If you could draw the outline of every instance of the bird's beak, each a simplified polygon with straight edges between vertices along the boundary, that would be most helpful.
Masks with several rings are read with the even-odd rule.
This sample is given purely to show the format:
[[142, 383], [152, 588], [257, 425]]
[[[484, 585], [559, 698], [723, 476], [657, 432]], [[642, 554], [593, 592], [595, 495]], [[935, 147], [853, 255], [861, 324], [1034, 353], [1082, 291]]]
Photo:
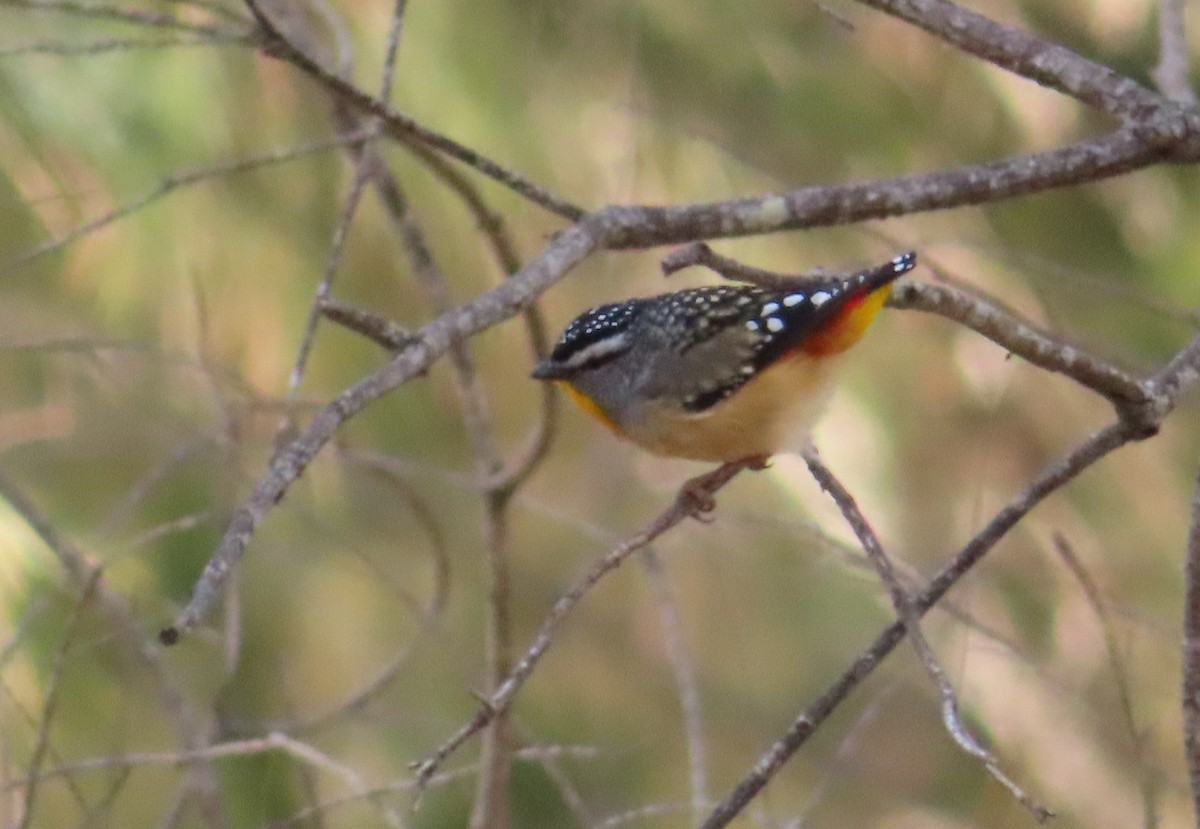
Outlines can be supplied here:
[[559, 380], [564, 379], [569, 373], [562, 365], [548, 359], [540, 362], [535, 368], [531, 374], [532, 379], [545, 380]]

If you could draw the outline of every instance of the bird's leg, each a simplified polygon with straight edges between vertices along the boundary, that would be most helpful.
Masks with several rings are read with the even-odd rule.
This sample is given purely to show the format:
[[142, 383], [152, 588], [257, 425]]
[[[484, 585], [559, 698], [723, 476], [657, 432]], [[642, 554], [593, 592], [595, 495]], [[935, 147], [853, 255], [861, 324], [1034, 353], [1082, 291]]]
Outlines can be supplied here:
[[677, 507], [688, 515], [701, 521], [711, 521], [707, 514], [712, 512], [716, 506], [714, 493], [743, 469], [761, 470], [769, 467], [769, 455], [758, 455], [724, 463], [715, 469], [686, 481], [681, 487], [676, 501]]

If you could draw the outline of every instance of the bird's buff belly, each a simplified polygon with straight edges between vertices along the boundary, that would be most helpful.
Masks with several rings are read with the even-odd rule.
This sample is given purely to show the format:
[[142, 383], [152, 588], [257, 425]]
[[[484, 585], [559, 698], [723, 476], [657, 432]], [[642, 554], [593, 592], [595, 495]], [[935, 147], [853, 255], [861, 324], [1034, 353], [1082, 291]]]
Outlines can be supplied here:
[[660, 402], [648, 402], [645, 410], [617, 428], [631, 440], [658, 454], [697, 460], [721, 462], [800, 449], [807, 440], [810, 430], [822, 412], [833, 389], [838, 358], [827, 356], [815, 358], [801, 352], [770, 367], [727, 399], [698, 414], [689, 413], [675, 406]]

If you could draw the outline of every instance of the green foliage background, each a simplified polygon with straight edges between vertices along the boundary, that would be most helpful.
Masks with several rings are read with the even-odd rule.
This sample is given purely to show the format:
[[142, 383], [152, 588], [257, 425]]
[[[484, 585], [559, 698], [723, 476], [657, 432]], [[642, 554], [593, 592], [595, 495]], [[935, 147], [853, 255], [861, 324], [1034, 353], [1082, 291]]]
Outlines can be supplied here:
[[[33, 260], [26, 252], [152, 192], [178, 173], [324, 140], [333, 134], [326, 99], [296, 72], [241, 45], [164, 46], [65, 56], [30, 47], [171, 34], [89, 15], [0, 2], [0, 469], [104, 570], [105, 585], [128, 599], [147, 638], [179, 610], [234, 507], [264, 469], [282, 413], [281, 399], [350, 182], [349, 162], [335, 149], [196, 182]], [[687, 203], [944, 168], [1062, 145], [1107, 128], [1077, 104], [966, 57], [905, 25], [852, 3], [699, 0], [411, 2], [393, 99], [399, 109], [581, 204]], [[236, 658], [216, 625], [161, 656], [214, 741], [260, 735], [329, 711], [407, 647], [412, 653], [396, 680], [365, 708], [298, 735], [373, 783], [395, 781], [474, 712], [483, 670], [484, 588], [480, 498], [469, 483], [473, 461], [447, 366], [441, 365], [356, 417], [260, 529], [238, 573]], [[1012, 775], [1059, 814], [1058, 827], [1181, 825], [1190, 819], [1177, 694], [1183, 553], [1200, 438], [1195, 406], [1179, 409], [1156, 440], [1124, 449], [1034, 512], [950, 598], [972, 621], [934, 613], [928, 628], [972, 715]], [[1200, 206], [1194, 169], [1164, 168], [1054, 194], [858, 227], [721, 242], [720, 252], [785, 272], [881, 260], [904, 248], [1083, 346], [1139, 370], [1152, 370], [1186, 341], [1197, 322]], [[1105, 403], [1060, 377], [1045, 375], [942, 319], [892, 311], [858, 349], [816, 441], [898, 558], [929, 575], [1037, 472], [1112, 417]], [[720, 797], [892, 616], [884, 591], [855, 554], [839, 518], [794, 460], [725, 490], [714, 524], [685, 524], [658, 544], [701, 692], [712, 792]], [[659, 802], [685, 809], [629, 825], [689, 826], [686, 750], [659, 602], [644, 569], [634, 561], [585, 599], [518, 700], [514, 717], [523, 743], [596, 747], [597, 755], [559, 761], [595, 819]], [[1029, 818], [941, 729], [936, 694], [906, 648], [867, 683], [777, 778], [746, 825], [937, 827], [1022, 825]], [[647, 458], [570, 410], [543, 467], [513, 503], [514, 623], [521, 648], [575, 573], [666, 505], [678, 483], [701, 467]], [[77, 594], [22, 516], [0, 504], [0, 778], [26, 775]], [[180, 750], [171, 712], [100, 610], [86, 605], [64, 661], [45, 767], [84, 758]], [[979, 11], [1042, 34], [1145, 82], [1156, 58], [1155, 7], [1148, 0], [985, 2]], [[141, 766], [43, 782], [31, 826], [162, 826], [180, 795], [181, 769]], [[184, 808], [178, 826], [265, 826], [347, 793], [340, 781], [277, 751], [218, 763], [224, 825]], [[334, 294], [415, 327], [431, 316], [382, 208], [369, 196], [354, 225]], [[402, 149], [386, 150], [459, 302], [501, 278], [462, 206]], [[473, 341], [505, 453], [517, 452], [538, 404], [520, 323], [512, 320]], [[543, 299], [555, 328], [589, 304], [663, 290], [656, 250], [596, 256]], [[328, 323], [320, 329], [301, 396], [318, 406], [384, 361], [378, 350]], [[515, 826], [579, 825], [549, 771], [520, 763], [514, 779]], [[391, 3], [340, 3], [354, 50], [356, 83], [376, 91]], [[1129, 725], [1100, 620], [1050, 541], [1062, 532], [1099, 587], [1133, 703]], [[488, 181], [479, 183], [530, 258], [561, 224]], [[411, 826], [463, 826], [471, 804], [467, 778], [426, 794]], [[417, 611], [434, 595], [437, 567], [425, 512], [440, 534], [451, 574], [444, 611], [428, 625]], [[360, 799], [297, 825], [374, 826], [382, 819]], [[212, 20], [198, 4], [141, 1], [120, 8]], [[356, 460], [356, 450], [387, 454], [400, 472], [386, 477]], [[6, 825], [20, 814], [21, 798], [9, 790], [0, 806]]]

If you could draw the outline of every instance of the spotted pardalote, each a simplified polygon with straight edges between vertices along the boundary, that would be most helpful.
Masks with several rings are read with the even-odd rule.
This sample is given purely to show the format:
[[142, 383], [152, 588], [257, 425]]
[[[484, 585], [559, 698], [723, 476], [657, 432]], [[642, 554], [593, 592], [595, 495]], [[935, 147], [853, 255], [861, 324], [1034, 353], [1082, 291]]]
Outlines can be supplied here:
[[559, 381], [578, 403], [621, 436], [657, 454], [709, 461], [730, 461], [799, 448], [831, 392], [840, 355], [861, 338], [889, 296], [893, 280], [915, 267], [916, 255], [910, 251], [882, 265], [845, 277], [796, 280], [795, 285], [775, 290], [741, 283], [691, 289], [606, 305], [586, 311], [569, 324], [549, 356], [532, 373], [536, 379]]

